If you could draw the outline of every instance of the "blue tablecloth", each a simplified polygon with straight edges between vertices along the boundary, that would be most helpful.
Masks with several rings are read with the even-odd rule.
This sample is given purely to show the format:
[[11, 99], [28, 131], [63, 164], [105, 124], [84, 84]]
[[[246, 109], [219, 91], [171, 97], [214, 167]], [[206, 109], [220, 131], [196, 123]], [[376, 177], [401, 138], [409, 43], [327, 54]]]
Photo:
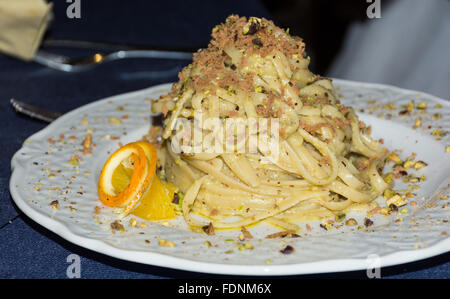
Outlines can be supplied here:
[[[68, 242], [28, 218], [14, 205], [9, 192], [10, 162], [12, 155], [17, 151], [28, 136], [44, 128], [45, 124], [14, 113], [8, 101], [13, 97], [51, 109], [66, 112], [93, 101], [109, 96], [176, 80], [178, 71], [190, 62], [180, 61], [139, 59], [116, 62], [102, 66], [87, 72], [71, 74], [55, 71], [33, 63], [26, 63], [0, 54], [0, 141], [2, 153], [0, 157], [0, 278], [65, 278], [68, 265], [67, 258], [73, 252], [81, 257], [81, 278], [176, 278], [205, 277], [201, 274], [167, 269], [123, 261], [90, 251]], [[232, 13], [269, 17], [268, 12], [256, 1], [174, 1], [98, 1], [81, 1], [81, 19], [68, 19], [66, 15], [67, 1], [54, 1], [54, 19], [49, 35], [53, 38], [147, 44], [166, 46], [200, 47], [207, 44], [211, 28]], [[413, 263], [381, 270], [382, 277], [403, 278], [450, 278], [449, 254]], [[313, 277], [367, 277], [364, 271], [308, 276]], [[65, 50], [67, 54], [82, 55], [87, 50]]]

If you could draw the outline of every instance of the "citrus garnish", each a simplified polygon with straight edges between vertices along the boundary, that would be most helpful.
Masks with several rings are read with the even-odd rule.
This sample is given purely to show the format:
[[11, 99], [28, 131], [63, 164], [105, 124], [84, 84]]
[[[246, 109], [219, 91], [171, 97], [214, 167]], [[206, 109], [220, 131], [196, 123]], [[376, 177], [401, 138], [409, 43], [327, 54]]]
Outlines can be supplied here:
[[137, 216], [149, 220], [157, 220], [170, 219], [175, 217], [174, 204], [173, 206], [172, 201], [174, 194], [173, 189], [168, 186], [163, 182], [156, 176], [155, 176], [152, 183], [150, 188], [148, 188], [139, 204], [131, 213]]
[[121, 163], [114, 171], [113, 175], [112, 176], [112, 184], [114, 188], [115, 194], [120, 193], [129, 185], [134, 169], [134, 167], [128, 167]]
[[98, 191], [101, 202], [108, 206], [122, 208], [124, 214], [128, 214], [136, 205], [140, 200], [151, 183], [154, 176], [156, 165], [156, 151], [152, 144], [145, 142], [135, 142], [126, 145], [120, 148], [109, 157], [102, 170], [98, 186]]

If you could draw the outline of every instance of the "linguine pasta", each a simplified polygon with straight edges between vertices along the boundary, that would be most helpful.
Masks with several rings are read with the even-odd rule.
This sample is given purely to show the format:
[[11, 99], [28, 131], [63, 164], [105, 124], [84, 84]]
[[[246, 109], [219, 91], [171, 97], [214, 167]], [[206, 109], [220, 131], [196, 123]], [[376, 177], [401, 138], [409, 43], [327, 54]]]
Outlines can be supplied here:
[[[215, 228], [238, 228], [263, 221], [289, 229], [296, 229], [295, 221], [326, 218], [370, 207], [389, 185], [383, 179], [381, 173], [388, 151], [370, 137], [370, 127], [359, 121], [353, 109], [344, 106], [339, 102], [330, 79], [312, 74], [308, 69], [309, 61], [302, 40], [277, 27], [266, 19], [240, 17], [233, 15], [213, 29], [211, 41], [207, 48], [194, 54], [193, 63], [183, 69], [171, 92], [153, 103], [152, 111], [163, 113], [162, 142], [158, 155], [166, 180], [178, 186], [184, 194], [182, 212], [187, 223], [192, 227], [201, 227], [212, 222]], [[224, 134], [219, 127], [231, 120], [244, 121], [243, 130], [232, 130]], [[219, 151], [217, 145], [241, 144], [241, 150]], [[213, 119], [217, 121], [196, 124], [196, 112], [204, 119]], [[264, 136], [276, 137], [274, 143], [261, 142]], [[255, 150], [248, 150], [252, 142]], [[204, 142], [211, 137], [215, 142]]]

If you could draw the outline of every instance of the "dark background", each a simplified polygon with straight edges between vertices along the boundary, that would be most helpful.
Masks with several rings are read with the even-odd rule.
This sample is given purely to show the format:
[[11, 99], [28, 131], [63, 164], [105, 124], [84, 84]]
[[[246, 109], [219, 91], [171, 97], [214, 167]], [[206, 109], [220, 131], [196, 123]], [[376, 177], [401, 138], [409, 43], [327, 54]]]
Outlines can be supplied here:
[[[47, 38], [61, 39], [74, 39], [148, 45], [179, 48], [196, 49], [206, 46], [209, 41], [211, 29], [217, 24], [224, 21], [230, 12], [246, 16], [254, 15], [271, 19], [279, 26], [285, 29], [289, 28], [291, 34], [302, 37], [306, 43], [308, 53], [311, 57], [311, 69], [314, 73], [325, 74], [341, 48], [348, 27], [355, 22], [361, 23], [370, 21], [366, 15], [366, 10], [369, 4], [364, 0], [288, 0], [278, 1], [268, 0], [252, 1], [234, 6], [239, 8], [224, 10], [224, 5], [216, 1], [212, 4], [201, 5], [202, 1], [187, 1], [182, 5], [183, 10], [174, 9], [171, 1], [153, 1], [150, 6], [145, 1], [137, 0], [129, 1], [126, 5], [120, 4], [116, 1], [104, 0], [82, 1], [82, 18], [78, 20], [71, 20], [65, 17], [65, 11], [68, 5], [62, 1], [53, 1], [55, 8], [55, 22], [58, 26], [52, 26], [48, 33]], [[386, 9], [393, 0], [382, 0], [382, 9]], [[160, 14], [157, 19], [152, 17], [154, 12]], [[144, 13], [150, 7], [152, 7], [152, 12]], [[151, 34], [156, 29], [160, 34]], [[184, 36], [181, 41], [176, 36]], [[164, 18], [164, 25], [159, 22]], [[232, 7], [233, 0], [228, 7]]]
[[[290, 33], [302, 37], [306, 42], [308, 54], [311, 56], [311, 63], [310, 68], [313, 73], [325, 74], [341, 48], [347, 30], [350, 25], [356, 22], [366, 22], [370, 21], [366, 15], [366, 11], [369, 4], [365, 1], [355, 0], [338, 1], [328, 0], [305, 0], [301, 1], [291, 0], [280, 1], [262, 0], [263, 4], [270, 13], [279, 26], [286, 28], [290, 28]], [[392, 0], [383, 0], [381, 9], [385, 10]]]
[[[10, 162], [13, 154], [20, 148], [27, 137], [44, 128], [46, 124], [16, 114], [8, 103], [12, 97], [60, 112], [66, 112], [102, 98], [176, 80], [177, 74], [189, 61], [137, 59], [117, 62], [104, 65], [84, 73], [63, 73], [32, 63], [27, 63], [0, 54], [0, 143], [2, 150], [0, 157], [0, 278], [66, 278], [67, 258], [72, 252], [81, 256], [82, 278], [108, 278], [221, 277], [173, 270], [122, 261], [93, 252], [69, 243], [25, 216], [14, 204], [9, 193]], [[312, 61], [311, 69], [318, 74], [325, 74], [341, 45], [349, 25], [353, 22], [367, 22], [365, 12], [368, 5], [365, 0], [345, 1], [307, 0], [300, 1], [236, 0], [219, 1], [181, 0], [152, 1], [146, 0], [121, 1], [103, 0], [81, 0], [81, 19], [67, 19], [66, 14], [67, 3], [63, 0], [54, 0], [54, 18], [46, 39], [68, 39], [126, 43], [151, 46], [186, 48], [194, 49], [205, 46], [209, 41], [211, 29], [232, 13], [247, 16], [255, 16], [273, 19], [277, 24], [304, 38]], [[401, 278], [449, 278], [449, 254], [409, 264], [382, 269], [382, 277]], [[73, 56], [82, 56], [95, 52], [100, 49], [68, 49], [45, 47], [45, 49]], [[356, 272], [301, 276], [311, 278], [357, 277], [366, 278], [365, 270]], [[383, 5], [388, 5], [388, 1], [383, 1]]]

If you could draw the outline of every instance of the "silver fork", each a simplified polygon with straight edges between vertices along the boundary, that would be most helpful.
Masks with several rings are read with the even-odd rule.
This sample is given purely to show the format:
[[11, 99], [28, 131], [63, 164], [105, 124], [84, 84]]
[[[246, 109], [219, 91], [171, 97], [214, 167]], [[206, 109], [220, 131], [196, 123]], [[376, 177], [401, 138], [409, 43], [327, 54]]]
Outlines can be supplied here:
[[83, 58], [72, 58], [67, 56], [54, 54], [39, 50], [34, 57], [34, 61], [38, 63], [54, 69], [66, 72], [76, 72], [86, 70], [104, 63], [121, 59], [136, 58], [150, 58], [167, 59], [190, 60], [192, 59], [192, 53], [186, 52], [155, 50], [123, 50], [105, 54], [96, 53], [95, 55]]

